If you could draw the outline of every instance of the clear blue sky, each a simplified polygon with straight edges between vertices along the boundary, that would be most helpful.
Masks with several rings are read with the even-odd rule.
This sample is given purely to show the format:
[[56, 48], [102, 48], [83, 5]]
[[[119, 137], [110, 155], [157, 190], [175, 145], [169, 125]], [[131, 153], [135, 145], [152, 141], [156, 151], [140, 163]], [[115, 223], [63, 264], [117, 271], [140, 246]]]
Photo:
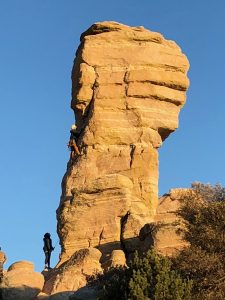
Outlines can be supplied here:
[[[160, 151], [160, 174], [159, 189], [161, 195], [174, 187], [189, 187], [192, 181], [196, 181], [225, 184], [224, 172], [225, 168], [225, 124], [224, 120], [225, 104], [225, 0], [212, 1], [194, 0], [185, 1], [115, 0], [111, 1], [69, 0], [0, 0], [0, 131], [1, 135], [0, 160], [1, 207], [0, 226], [0, 244], [7, 254], [8, 258], [7, 266], [18, 260], [30, 260], [34, 262], [37, 270], [42, 270], [43, 266], [42, 237], [46, 231], [52, 232], [53, 242], [57, 242], [55, 210], [58, 206], [61, 190], [61, 182], [69, 155], [66, 145], [70, 126], [73, 121], [73, 113], [70, 109], [70, 98], [71, 86], [70, 75], [75, 52], [78, 45], [80, 34], [94, 22], [112, 20], [133, 26], [142, 25], [150, 30], [160, 32], [168, 39], [175, 40], [189, 58], [191, 66], [189, 76], [191, 83], [186, 104], [180, 115], [180, 127], [163, 145]], [[58, 260], [59, 247], [58, 245], [52, 259], [53, 266]]]

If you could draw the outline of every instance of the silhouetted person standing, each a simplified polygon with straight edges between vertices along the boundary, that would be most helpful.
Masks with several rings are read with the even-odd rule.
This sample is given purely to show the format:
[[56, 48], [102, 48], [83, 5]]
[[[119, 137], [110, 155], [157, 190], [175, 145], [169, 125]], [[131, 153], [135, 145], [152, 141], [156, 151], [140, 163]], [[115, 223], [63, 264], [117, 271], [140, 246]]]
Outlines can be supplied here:
[[4, 252], [2, 251], [1, 250], [1, 246], [0, 249], [0, 283], [1, 283], [3, 276], [3, 266], [7, 259], [7, 258]]
[[51, 253], [54, 249], [53, 245], [52, 247], [52, 242], [50, 233], [45, 233], [43, 240], [44, 241], [44, 245], [43, 249], [45, 254], [45, 268], [50, 269], [51, 269], [50, 264]]

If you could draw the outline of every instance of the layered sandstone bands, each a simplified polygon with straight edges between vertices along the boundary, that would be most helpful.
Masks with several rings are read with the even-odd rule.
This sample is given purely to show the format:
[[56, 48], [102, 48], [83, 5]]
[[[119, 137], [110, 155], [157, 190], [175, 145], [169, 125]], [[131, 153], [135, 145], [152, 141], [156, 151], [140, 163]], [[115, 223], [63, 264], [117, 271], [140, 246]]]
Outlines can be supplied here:
[[86, 32], [81, 35], [81, 43], [77, 51], [72, 74], [72, 106], [80, 133], [79, 144], [82, 154], [73, 164], [69, 164], [62, 183], [62, 194], [60, 204], [57, 211], [58, 223], [58, 231], [62, 247], [61, 263], [73, 255], [75, 251], [85, 248], [96, 247], [103, 253], [103, 257], [107, 256], [114, 250], [122, 249], [127, 255], [142, 245], [145, 241], [140, 240], [139, 235], [142, 228], [148, 223], [153, 221], [158, 201], [158, 149], [166, 137], [178, 127], [178, 115], [185, 102], [185, 93], [188, 87], [187, 71], [189, 66], [188, 61], [180, 49], [174, 42], [165, 40], [161, 34], [152, 32], [140, 27], [130, 27], [114, 22], [95, 23]]

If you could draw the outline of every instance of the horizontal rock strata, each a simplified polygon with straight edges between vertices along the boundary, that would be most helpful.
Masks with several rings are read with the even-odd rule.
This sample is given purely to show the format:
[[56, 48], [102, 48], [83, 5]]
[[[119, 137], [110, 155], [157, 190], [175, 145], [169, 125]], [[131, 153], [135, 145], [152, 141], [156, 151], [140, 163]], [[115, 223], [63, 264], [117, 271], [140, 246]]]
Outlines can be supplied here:
[[85, 248], [96, 247], [103, 253], [102, 260], [108, 258], [113, 250], [122, 250], [128, 255], [144, 243], [139, 238], [140, 230], [148, 223], [153, 221], [158, 201], [158, 149], [165, 138], [178, 127], [178, 115], [185, 102], [186, 92], [189, 82], [186, 75], [189, 67], [188, 60], [175, 43], [167, 40], [159, 33], [152, 32], [141, 27], [130, 27], [114, 22], [102, 22], [93, 25], [81, 35], [81, 42], [76, 54], [72, 74], [72, 101], [71, 106], [74, 111], [79, 134], [78, 145], [82, 154], [73, 161], [68, 163], [68, 168], [62, 182], [62, 194], [60, 204], [57, 211], [58, 229], [62, 250], [60, 264], [71, 257], [75, 251]]

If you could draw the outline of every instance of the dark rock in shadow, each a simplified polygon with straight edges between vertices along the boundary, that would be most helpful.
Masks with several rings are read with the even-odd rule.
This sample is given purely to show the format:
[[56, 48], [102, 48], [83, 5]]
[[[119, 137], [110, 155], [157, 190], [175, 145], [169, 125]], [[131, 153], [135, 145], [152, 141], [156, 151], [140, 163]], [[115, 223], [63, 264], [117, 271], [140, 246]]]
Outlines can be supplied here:
[[30, 286], [23, 285], [25, 286], [18, 287], [0, 288], [0, 300], [32, 300], [41, 292], [39, 289], [28, 287]]

